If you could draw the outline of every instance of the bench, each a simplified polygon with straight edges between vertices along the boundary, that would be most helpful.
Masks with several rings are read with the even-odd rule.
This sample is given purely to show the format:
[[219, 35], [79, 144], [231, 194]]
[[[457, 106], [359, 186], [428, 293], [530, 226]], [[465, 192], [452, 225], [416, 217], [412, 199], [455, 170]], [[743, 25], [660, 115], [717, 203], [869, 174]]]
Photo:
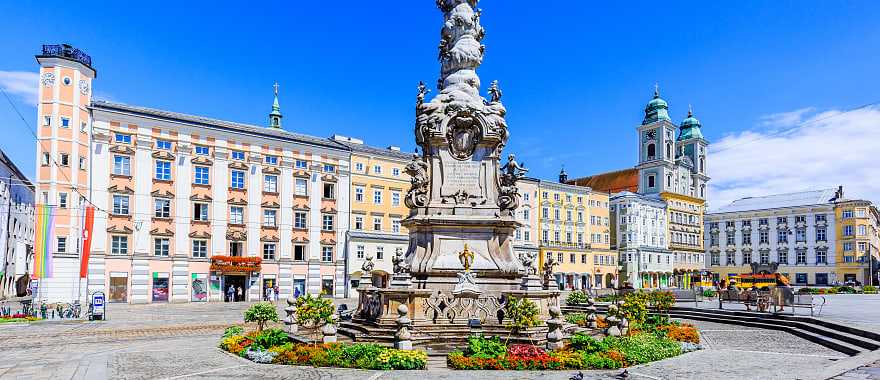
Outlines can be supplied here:
[[[792, 311], [793, 316], [796, 308], [802, 308], [809, 309], [811, 316], [821, 315], [822, 310], [826, 302], [826, 298], [823, 296], [815, 296], [811, 294], [794, 294], [792, 302], [785, 302], [785, 306], [790, 307]], [[819, 312], [814, 312], [816, 308]]]

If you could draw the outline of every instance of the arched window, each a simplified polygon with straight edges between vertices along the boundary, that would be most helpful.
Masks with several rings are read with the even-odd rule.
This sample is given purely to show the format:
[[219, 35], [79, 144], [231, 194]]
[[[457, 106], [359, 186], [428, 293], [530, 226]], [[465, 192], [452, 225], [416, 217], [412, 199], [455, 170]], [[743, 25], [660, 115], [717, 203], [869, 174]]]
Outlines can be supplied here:
[[647, 149], [647, 155], [648, 159], [652, 159], [656, 158], [656, 149], [655, 144], [651, 143], [652, 144], [648, 144]]
[[699, 172], [702, 173], [705, 171], [705, 157], [703, 156], [701, 156], [699, 160]]
[[668, 143], [666, 145], [666, 159], [673, 159], [672, 154], [672, 145]]

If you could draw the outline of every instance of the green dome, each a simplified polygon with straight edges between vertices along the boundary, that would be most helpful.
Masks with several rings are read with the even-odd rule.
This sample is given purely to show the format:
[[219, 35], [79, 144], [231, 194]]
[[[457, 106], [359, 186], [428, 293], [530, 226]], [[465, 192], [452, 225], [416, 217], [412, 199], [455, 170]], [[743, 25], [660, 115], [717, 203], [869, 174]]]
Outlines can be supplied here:
[[688, 117], [681, 122], [679, 129], [679, 136], [677, 140], [681, 141], [686, 140], [693, 138], [703, 138], [701, 131], [701, 124], [699, 120], [693, 116], [692, 109], [689, 109]]
[[645, 111], [645, 117], [642, 123], [644, 125], [656, 122], [660, 120], [670, 120], [668, 113], [668, 104], [664, 99], [660, 98], [659, 89], [655, 87], [654, 97], [652, 99], [646, 106]]

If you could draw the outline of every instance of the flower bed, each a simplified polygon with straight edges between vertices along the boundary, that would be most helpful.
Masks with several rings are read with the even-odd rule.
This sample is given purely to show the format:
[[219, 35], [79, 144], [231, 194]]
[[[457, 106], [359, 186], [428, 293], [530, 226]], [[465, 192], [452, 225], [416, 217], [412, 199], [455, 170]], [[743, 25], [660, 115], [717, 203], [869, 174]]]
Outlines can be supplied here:
[[374, 344], [345, 344], [341, 343], [323, 344], [296, 344], [289, 342], [285, 332], [279, 329], [270, 329], [245, 334], [240, 327], [235, 326], [227, 329], [219, 346], [221, 349], [258, 363], [270, 363], [288, 365], [307, 365], [317, 367], [333, 367], [384, 370], [396, 370], [425, 369], [428, 355], [423, 351], [398, 350]]
[[41, 318], [28, 315], [26, 314], [19, 313], [6, 316], [0, 316], [0, 324], [7, 323], [15, 323], [30, 322], [40, 320]]

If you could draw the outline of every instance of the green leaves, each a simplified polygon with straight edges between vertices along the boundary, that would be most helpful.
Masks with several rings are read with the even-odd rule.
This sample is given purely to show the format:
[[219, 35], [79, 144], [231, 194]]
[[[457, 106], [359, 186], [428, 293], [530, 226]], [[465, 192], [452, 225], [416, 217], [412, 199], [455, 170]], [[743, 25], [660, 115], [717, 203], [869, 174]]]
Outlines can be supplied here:
[[510, 297], [505, 307], [505, 313], [509, 321], [507, 326], [513, 330], [518, 332], [527, 328], [539, 326], [541, 322], [538, 318], [539, 312], [537, 304], [531, 300], [525, 299], [519, 299]]
[[466, 351], [468, 356], [486, 359], [498, 358], [503, 356], [507, 353], [507, 348], [505, 344], [501, 342], [499, 337], [485, 338], [482, 334], [468, 337], [468, 347]]
[[585, 292], [579, 291], [570, 292], [566, 298], [566, 304], [571, 305], [575, 305], [586, 304], [588, 300], [589, 296]]
[[591, 336], [581, 333], [576, 333], [571, 336], [569, 344], [571, 348], [577, 351], [582, 351], [588, 354], [599, 353], [605, 352], [608, 348], [604, 341], [597, 340]]
[[253, 322], [258, 324], [258, 331], [262, 331], [267, 322], [278, 322], [278, 314], [275, 305], [269, 302], [261, 302], [253, 305], [245, 312], [244, 317], [245, 322]]
[[296, 299], [295, 305], [296, 309], [296, 315], [297, 321], [300, 325], [308, 327], [318, 327], [333, 322], [332, 316], [335, 310], [332, 300], [328, 298], [314, 297], [309, 293]]

